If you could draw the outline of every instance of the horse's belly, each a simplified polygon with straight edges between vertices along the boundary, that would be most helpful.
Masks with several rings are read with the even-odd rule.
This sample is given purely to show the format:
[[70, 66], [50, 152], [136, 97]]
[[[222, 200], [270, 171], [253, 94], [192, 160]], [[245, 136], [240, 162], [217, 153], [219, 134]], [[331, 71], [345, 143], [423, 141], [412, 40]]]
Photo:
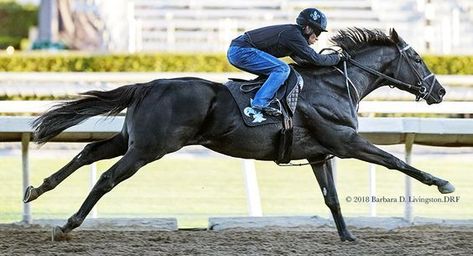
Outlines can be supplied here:
[[[247, 129], [251, 132], [241, 133], [236, 132], [230, 135], [208, 141], [202, 145], [212, 150], [232, 157], [252, 159], [263, 160], [275, 160], [277, 157], [277, 153], [279, 148], [280, 132], [267, 132], [267, 133], [260, 131]], [[293, 135], [292, 154], [292, 159], [304, 159], [312, 157], [316, 155], [325, 154], [326, 150], [304, 129], [299, 129], [295, 126]]]

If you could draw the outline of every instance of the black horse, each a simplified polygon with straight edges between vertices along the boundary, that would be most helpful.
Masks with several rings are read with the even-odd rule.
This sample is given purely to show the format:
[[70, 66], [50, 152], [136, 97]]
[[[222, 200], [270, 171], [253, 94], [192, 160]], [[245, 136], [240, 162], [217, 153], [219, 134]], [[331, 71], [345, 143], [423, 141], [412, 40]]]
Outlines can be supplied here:
[[[64, 130], [94, 116], [104, 114], [115, 115], [127, 108], [125, 122], [121, 132], [108, 139], [89, 144], [65, 166], [45, 180], [38, 188], [30, 187], [25, 191], [24, 202], [29, 202], [55, 187], [80, 167], [100, 160], [124, 155], [121, 159], [102, 175], [78, 211], [70, 217], [65, 225], [53, 228], [53, 239], [58, 240], [65, 239], [68, 233], [79, 226], [99, 199], [121, 182], [132, 176], [143, 166], [187, 145], [201, 145], [215, 151], [235, 157], [262, 160], [276, 160], [279, 134], [282, 124], [271, 124], [255, 127], [248, 127], [243, 123], [239, 110], [227, 88], [221, 84], [197, 78], [160, 79], [147, 83], [124, 86], [110, 91], [87, 91], [81, 99], [64, 103], [40, 116], [34, 123], [36, 143], [45, 143]], [[389, 36], [378, 30], [353, 28], [341, 31], [330, 40], [351, 56], [345, 64], [349, 67], [343, 73], [343, 64], [338, 65], [340, 69], [327, 68], [322, 72], [314, 67], [295, 67], [305, 80], [294, 117], [294, 138], [291, 159], [307, 159], [310, 163], [323, 194], [326, 204], [331, 210], [341, 240], [356, 240], [348, 230], [343, 219], [333, 179], [332, 168], [326, 159], [331, 155], [341, 158], [355, 158], [401, 171], [427, 185], [435, 185], [441, 193], [451, 193], [455, 188], [448, 182], [416, 169], [390, 154], [378, 148], [358, 134], [357, 107], [360, 100], [376, 88], [387, 85], [394, 86], [416, 95], [417, 99], [423, 98], [428, 104], [441, 103], [445, 91], [422, 61], [421, 57], [392, 30]]]

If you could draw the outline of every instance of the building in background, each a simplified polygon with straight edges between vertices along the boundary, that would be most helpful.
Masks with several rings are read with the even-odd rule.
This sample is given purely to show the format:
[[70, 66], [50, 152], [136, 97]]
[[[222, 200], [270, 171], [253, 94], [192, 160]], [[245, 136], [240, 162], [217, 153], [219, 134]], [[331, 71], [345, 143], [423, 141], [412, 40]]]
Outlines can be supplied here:
[[183, 52], [221, 52], [226, 50], [231, 39], [244, 31], [267, 25], [285, 23], [293, 23], [300, 10], [309, 7], [317, 7], [324, 11], [329, 18], [329, 31], [320, 40], [319, 47], [329, 46], [328, 38], [338, 30], [353, 26], [380, 29], [386, 31], [393, 26], [402, 37], [422, 53], [448, 54], [473, 54], [473, 0], [400, 0], [394, 1], [372, 0], [243, 0], [230, 2], [217, 0], [78, 0], [42, 0], [41, 3], [58, 1], [59, 14], [59, 40], [63, 41], [72, 49], [120, 52], [162, 51]]

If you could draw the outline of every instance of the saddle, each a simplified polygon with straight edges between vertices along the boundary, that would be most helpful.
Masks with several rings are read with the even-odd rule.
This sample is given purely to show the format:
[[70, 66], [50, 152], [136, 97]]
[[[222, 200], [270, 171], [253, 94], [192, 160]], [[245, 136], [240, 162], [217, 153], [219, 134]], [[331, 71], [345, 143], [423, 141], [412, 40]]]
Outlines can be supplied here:
[[292, 141], [292, 128], [293, 130], [292, 118], [295, 112], [299, 94], [303, 87], [303, 80], [300, 74], [291, 67], [290, 73], [284, 84], [278, 90], [275, 97], [271, 103], [271, 106], [277, 108], [282, 112], [282, 116], [272, 116], [252, 109], [250, 103], [258, 90], [266, 80], [268, 76], [260, 76], [253, 80], [232, 79], [224, 84], [229, 90], [238, 106], [245, 125], [252, 127], [269, 124], [282, 123], [282, 129], [280, 133], [278, 156], [276, 163], [288, 163], [290, 160]]

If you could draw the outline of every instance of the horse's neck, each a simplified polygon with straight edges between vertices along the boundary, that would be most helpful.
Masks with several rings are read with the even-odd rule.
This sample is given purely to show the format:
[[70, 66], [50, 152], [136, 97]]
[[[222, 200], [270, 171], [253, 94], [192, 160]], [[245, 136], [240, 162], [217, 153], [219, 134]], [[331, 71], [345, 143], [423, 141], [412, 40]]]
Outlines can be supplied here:
[[[393, 61], [396, 57], [395, 52], [391, 49], [387, 47], [377, 47], [372, 49], [367, 50], [353, 57], [355, 60], [365, 66], [375, 70], [382, 73], [386, 73], [388, 69], [392, 64]], [[374, 90], [384, 85], [381, 78], [369, 73], [366, 71], [354, 66], [350, 66], [348, 69], [348, 75], [353, 84], [356, 88], [359, 95], [359, 101], [365, 97]]]

